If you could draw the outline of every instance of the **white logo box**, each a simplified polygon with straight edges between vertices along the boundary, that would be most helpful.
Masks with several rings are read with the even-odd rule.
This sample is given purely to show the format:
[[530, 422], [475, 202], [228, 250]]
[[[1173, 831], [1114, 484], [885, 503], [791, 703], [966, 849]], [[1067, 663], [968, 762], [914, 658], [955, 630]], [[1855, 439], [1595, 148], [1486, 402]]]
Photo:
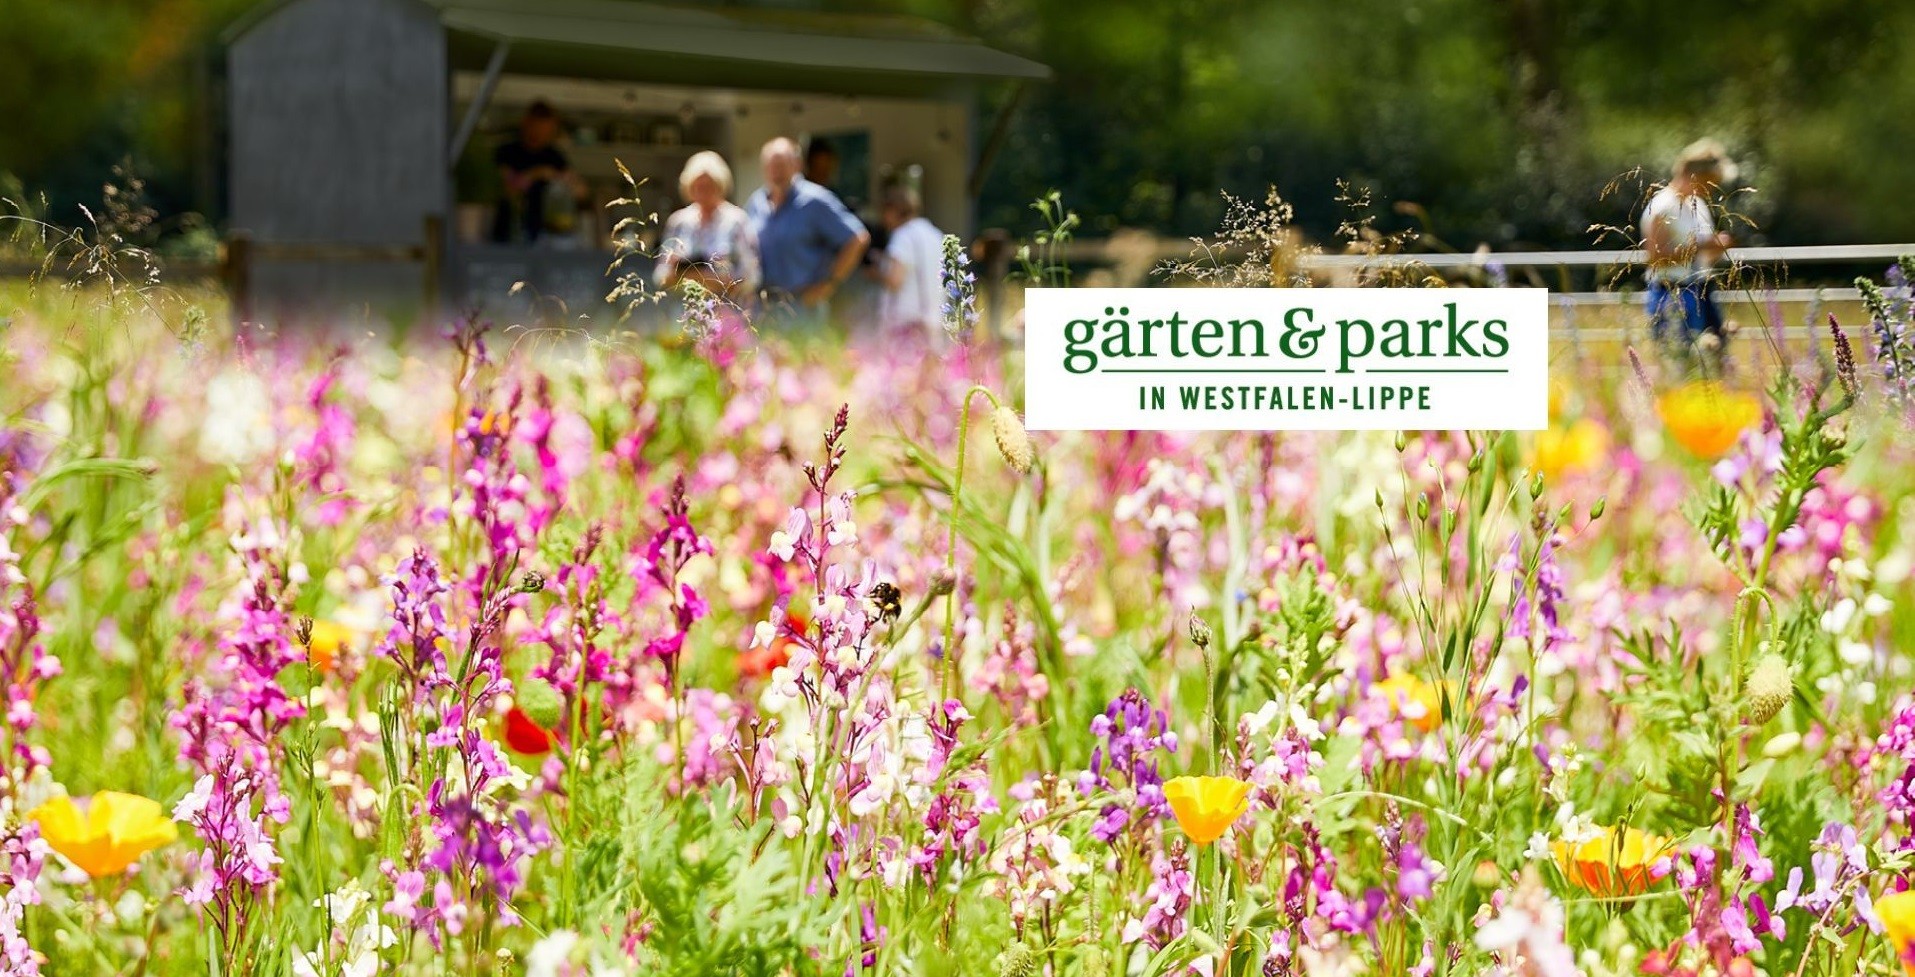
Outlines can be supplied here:
[[1548, 425], [1548, 290], [1531, 288], [1035, 288], [1025, 292], [1025, 421], [1032, 430], [1260, 431], [1445, 429], [1540, 430]]

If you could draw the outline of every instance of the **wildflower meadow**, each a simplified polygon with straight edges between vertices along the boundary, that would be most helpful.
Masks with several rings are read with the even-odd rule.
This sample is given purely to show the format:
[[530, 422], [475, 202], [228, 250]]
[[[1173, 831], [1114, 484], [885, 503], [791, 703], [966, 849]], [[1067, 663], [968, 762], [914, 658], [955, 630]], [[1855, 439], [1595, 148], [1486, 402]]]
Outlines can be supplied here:
[[951, 262], [950, 335], [907, 341], [786, 336], [695, 304], [680, 332], [550, 331], [470, 318], [401, 336], [217, 326], [190, 292], [10, 285], [0, 337], [0, 749], [0, 973], [11, 975], [1056, 975], [1455, 975], [1733, 977], [1915, 973], [1915, 626], [1909, 296], [1899, 267], [1793, 347], [1745, 329], [1740, 368], [1706, 375], [1653, 349], [1614, 350], [1605, 368], [1557, 369], [1548, 431], [1200, 435], [1036, 433], [1024, 429], [1014, 322], [980, 322], [960, 250]]

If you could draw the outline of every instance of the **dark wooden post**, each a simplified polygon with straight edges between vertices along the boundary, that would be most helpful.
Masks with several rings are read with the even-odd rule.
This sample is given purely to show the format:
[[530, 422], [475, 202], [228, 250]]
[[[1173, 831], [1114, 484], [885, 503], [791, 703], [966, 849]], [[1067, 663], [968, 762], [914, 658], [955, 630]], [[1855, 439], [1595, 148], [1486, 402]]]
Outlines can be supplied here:
[[437, 214], [427, 214], [423, 221], [422, 271], [424, 299], [422, 314], [430, 325], [437, 325], [444, 293], [443, 282], [446, 236], [444, 217]]
[[253, 253], [253, 243], [248, 232], [236, 231], [229, 235], [222, 248], [221, 275], [228, 297], [235, 329], [253, 318], [251, 304], [251, 281]]

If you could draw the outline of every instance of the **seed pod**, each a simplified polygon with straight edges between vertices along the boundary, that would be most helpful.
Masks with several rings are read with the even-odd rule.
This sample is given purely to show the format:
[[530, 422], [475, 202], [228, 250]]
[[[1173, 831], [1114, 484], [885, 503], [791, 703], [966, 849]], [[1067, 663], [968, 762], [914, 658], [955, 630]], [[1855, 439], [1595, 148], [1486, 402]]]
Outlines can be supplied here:
[[1035, 977], [1039, 972], [1039, 961], [1035, 952], [1023, 942], [1012, 944], [1001, 953], [998, 960], [998, 977]]
[[563, 703], [562, 698], [555, 688], [541, 679], [531, 678], [520, 684], [517, 690], [516, 703], [526, 716], [543, 728], [550, 730], [558, 727], [562, 717]]
[[1744, 713], [1750, 724], [1759, 726], [1774, 718], [1793, 698], [1793, 667], [1781, 656], [1772, 653], [1764, 656], [1755, 665], [1744, 684]]
[[995, 439], [1000, 453], [1008, 465], [1019, 474], [1028, 474], [1036, 459], [1036, 449], [1023, 423], [1014, 410], [1007, 406], [999, 405], [993, 413], [992, 426]]
[[1592, 506], [1589, 513], [1589, 520], [1593, 522], [1600, 519], [1606, 510], [1606, 496], [1601, 496]]
[[1109, 977], [1110, 969], [1108, 959], [1102, 947], [1093, 945], [1086, 948], [1081, 958], [1082, 962], [1081, 973], [1082, 977]]

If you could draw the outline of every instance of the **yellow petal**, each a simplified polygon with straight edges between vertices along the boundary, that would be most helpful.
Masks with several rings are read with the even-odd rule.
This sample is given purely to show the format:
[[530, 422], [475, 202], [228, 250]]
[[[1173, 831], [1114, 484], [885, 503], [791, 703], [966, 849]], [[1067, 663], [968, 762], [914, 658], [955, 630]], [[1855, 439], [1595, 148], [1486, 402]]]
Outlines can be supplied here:
[[62, 795], [48, 800], [27, 814], [28, 819], [39, 825], [41, 835], [57, 852], [64, 845], [76, 843], [83, 839], [87, 829], [81, 813], [70, 797]]
[[1883, 925], [1884, 931], [1899, 959], [1906, 957], [1915, 941], [1915, 891], [1903, 891], [1886, 894], [1874, 901], [1875, 912]]
[[84, 817], [75, 801], [65, 796], [50, 800], [28, 815], [40, 825], [42, 835], [53, 849], [94, 878], [121, 874], [145, 853], [177, 839], [177, 830], [157, 802], [144, 797], [104, 790], [89, 799]]
[[1178, 777], [1164, 784], [1164, 792], [1179, 825], [1195, 844], [1204, 845], [1214, 842], [1239, 818], [1247, 811], [1250, 786], [1247, 782], [1231, 777]]

